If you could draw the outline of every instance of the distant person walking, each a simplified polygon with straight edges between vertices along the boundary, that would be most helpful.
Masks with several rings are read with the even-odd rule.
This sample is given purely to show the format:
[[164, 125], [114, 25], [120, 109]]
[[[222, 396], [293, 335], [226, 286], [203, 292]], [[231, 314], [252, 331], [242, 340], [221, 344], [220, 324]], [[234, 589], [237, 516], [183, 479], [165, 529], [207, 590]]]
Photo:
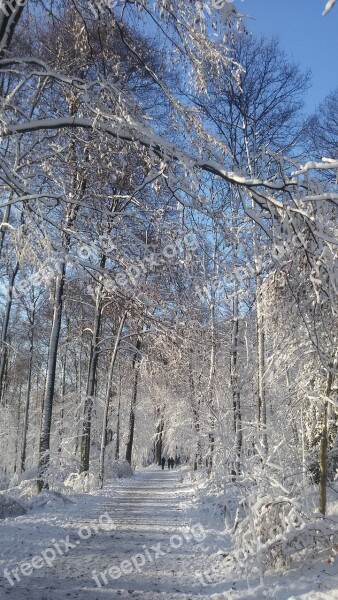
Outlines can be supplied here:
[[161, 461], [162, 469], [163, 470], [164, 470], [165, 464], [166, 461], [164, 457], [163, 456]]

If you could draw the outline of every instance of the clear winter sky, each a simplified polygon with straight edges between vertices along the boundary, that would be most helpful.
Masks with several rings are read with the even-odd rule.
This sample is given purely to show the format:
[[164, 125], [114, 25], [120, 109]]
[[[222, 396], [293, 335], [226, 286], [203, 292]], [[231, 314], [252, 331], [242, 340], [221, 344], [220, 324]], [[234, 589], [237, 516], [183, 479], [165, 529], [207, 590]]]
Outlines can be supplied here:
[[239, 12], [250, 15], [253, 19], [246, 19], [247, 28], [254, 33], [279, 37], [282, 46], [292, 60], [306, 70], [310, 69], [312, 73], [312, 87], [306, 95], [306, 110], [311, 113], [319, 103], [329, 92], [338, 87], [338, 4], [334, 6], [327, 16], [323, 17], [322, 12], [326, 4], [325, 0], [236, 0], [235, 5]]

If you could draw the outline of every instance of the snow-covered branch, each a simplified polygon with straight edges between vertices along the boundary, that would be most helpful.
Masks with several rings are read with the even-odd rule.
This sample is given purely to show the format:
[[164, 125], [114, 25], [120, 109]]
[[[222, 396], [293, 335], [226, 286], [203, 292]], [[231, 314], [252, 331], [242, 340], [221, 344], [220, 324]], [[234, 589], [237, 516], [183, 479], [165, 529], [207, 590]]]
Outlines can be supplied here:
[[323, 16], [326, 16], [331, 10], [335, 4], [336, 2], [336, 0], [328, 0], [326, 4], [325, 8], [323, 12]]

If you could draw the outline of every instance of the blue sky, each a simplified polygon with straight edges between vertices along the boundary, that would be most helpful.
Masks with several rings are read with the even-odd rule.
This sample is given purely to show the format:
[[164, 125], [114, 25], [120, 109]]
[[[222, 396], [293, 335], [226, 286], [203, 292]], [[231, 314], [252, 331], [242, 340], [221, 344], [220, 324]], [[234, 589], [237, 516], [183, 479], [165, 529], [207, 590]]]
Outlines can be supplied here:
[[334, 6], [330, 13], [325, 17], [321, 16], [325, 5], [325, 0], [235, 0], [236, 9], [243, 14], [247, 14], [254, 18], [246, 20], [247, 27], [252, 33], [278, 36], [284, 49], [292, 60], [297, 63], [306, 70], [310, 69], [312, 73], [312, 87], [306, 95], [306, 110], [311, 112], [327, 94], [338, 86], [338, 5]]

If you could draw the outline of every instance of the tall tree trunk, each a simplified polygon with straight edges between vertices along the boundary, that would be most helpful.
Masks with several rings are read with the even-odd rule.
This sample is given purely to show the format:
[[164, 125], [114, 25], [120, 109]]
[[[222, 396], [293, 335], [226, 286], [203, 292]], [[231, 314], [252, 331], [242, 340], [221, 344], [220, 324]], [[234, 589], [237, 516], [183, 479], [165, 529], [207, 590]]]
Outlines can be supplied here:
[[14, 455], [15, 459], [14, 468], [14, 473], [16, 473], [17, 469], [18, 456], [19, 438], [21, 427], [21, 403], [22, 389], [22, 385], [20, 382], [18, 399], [17, 414], [17, 428], [15, 440], [15, 448]]
[[63, 438], [63, 430], [64, 408], [64, 404], [66, 384], [66, 375], [67, 353], [67, 346], [64, 355], [62, 359], [61, 376], [61, 396], [60, 401], [61, 407], [60, 405], [59, 424], [59, 444], [58, 451], [60, 458], [60, 467], [61, 465], [62, 444]]
[[57, 358], [62, 318], [63, 300], [63, 295], [65, 279], [66, 265], [64, 261], [61, 264], [60, 273], [57, 275], [55, 287], [54, 303], [52, 327], [50, 337], [46, 379], [42, 413], [42, 419], [39, 452], [38, 475], [37, 483], [39, 493], [43, 488], [48, 489], [48, 484], [45, 477], [46, 470], [49, 464], [50, 456], [50, 441], [52, 417], [56, 374]]
[[[83, 342], [83, 308], [81, 304], [81, 334], [80, 341], [78, 349], [78, 353], [75, 358], [76, 384], [77, 393], [76, 402], [76, 414], [79, 415], [81, 410], [81, 417], [83, 408], [81, 404], [82, 394], [82, 364]], [[77, 456], [80, 445], [81, 440], [82, 426], [82, 420], [77, 419], [76, 428], [74, 451], [75, 456]]]
[[157, 412], [158, 424], [156, 429], [155, 448], [155, 459], [157, 466], [161, 466], [162, 455], [163, 441], [164, 421], [161, 409], [162, 408], [158, 407]]
[[129, 421], [128, 438], [126, 448], [126, 459], [131, 465], [132, 457], [132, 453], [134, 437], [135, 419], [135, 413], [137, 398], [138, 385], [140, 366], [140, 360], [141, 338], [139, 337], [137, 338], [136, 347], [137, 351], [135, 353], [133, 361], [134, 375], [131, 403], [130, 410]]
[[[81, 443], [80, 473], [84, 473], [89, 471], [91, 435], [91, 424], [92, 410], [94, 401], [96, 377], [98, 363], [100, 334], [103, 309], [103, 285], [101, 284], [98, 288], [97, 292], [93, 328], [88, 369], [86, 393], [82, 430]], [[106, 261], [106, 256], [102, 256], [100, 262], [100, 268], [104, 269]]]
[[107, 430], [109, 410], [111, 391], [113, 377], [114, 373], [114, 369], [123, 328], [127, 315], [126, 311], [121, 318], [117, 334], [113, 351], [111, 358], [108, 378], [104, 411], [102, 428], [101, 445], [100, 451], [99, 472], [99, 486], [102, 490], [104, 478], [104, 469], [105, 451], [107, 444]]
[[239, 308], [238, 285], [237, 279], [234, 283], [233, 312], [233, 318], [231, 340], [230, 376], [232, 392], [234, 417], [235, 443], [235, 450], [236, 454], [235, 465], [235, 471], [238, 476], [241, 471], [242, 434], [241, 409], [239, 385], [238, 362], [238, 346], [239, 324]]
[[119, 375], [119, 379], [118, 398], [117, 417], [116, 430], [116, 439], [115, 456], [115, 460], [119, 460], [120, 456], [120, 422], [121, 400], [121, 375]]
[[[46, 378], [42, 412], [41, 432], [40, 437], [37, 488], [40, 492], [43, 488], [48, 489], [48, 484], [45, 477], [46, 469], [48, 468], [50, 457], [50, 441], [54, 395], [58, 351], [63, 309], [63, 297], [66, 269], [66, 262], [62, 259], [59, 272], [56, 278], [52, 327], [50, 337]], [[77, 205], [68, 205], [67, 209], [64, 229], [67, 232], [73, 225], [78, 209]], [[66, 232], [63, 237], [63, 249], [66, 256], [69, 250], [70, 236]]]
[[268, 450], [267, 427], [266, 401], [265, 386], [265, 344], [264, 321], [262, 306], [262, 281], [260, 276], [256, 276], [256, 320], [257, 342], [257, 384], [258, 406], [258, 422], [264, 454], [267, 454]]
[[[0, 226], [0, 256], [1, 256], [3, 248], [5, 236], [6, 234], [7, 226], [9, 222], [11, 211], [11, 204], [8, 204], [5, 208], [4, 214], [1, 225]], [[9, 202], [12, 200], [13, 194], [11, 193], [9, 197]]]
[[[90, 459], [91, 435], [91, 429], [92, 411], [95, 399], [96, 377], [98, 364], [100, 335], [103, 307], [103, 301], [104, 287], [102, 283], [98, 286], [95, 309], [92, 339], [91, 344], [87, 378], [86, 395], [82, 427], [80, 458], [80, 473], [86, 473], [89, 471]], [[120, 210], [120, 204], [118, 200], [113, 200], [110, 209], [113, 218], [115, 212]], [[104, 271], [107, 257], [102, 253], [99, 264], [101, 272]], [[112, 228], [113, 220], [111, 220], [108, 225], [106, 233], [109, 237]]]
[[326, 512], [327, 498], [327, 484], [328, 480], [327, 459], [329, 442], [328, 435], [328, 400], [331, 394], [333, 379], [332, 371], [329, 371], [326, 390], [326, 397], [324, 401], [323, 412], [323, 422], [320, 445], [320, 453], [319, 458], [320, 470], [319, 493], [319, 511], [325, 516]]
[[[190, 394], [193, 417], [193, 420], [196, 438], [196, 452], [194, 458], [194, 470], [196, 471], [202, 464], [202, 450], [201, 446], [200, 425], [200, 401], [196, 401], [195, 385], [192, 364], [191, 360], [189, 355], [188, 361], [189, 379]], [[192, 353], [194, 349], [190, 348], [190, 353]]]
[[[256, 223], [253, 223], [253, 254], [255, 267], [256, 303], [256, 327], [257, 349], [257, 388], [258, 410], [258, 426], [260, 438], [265, 456], [268, 451], [267, 422], [265, 384], [265, 350], [264, 327], [264, 321], [262, 305], [262, 281], [261, 268], [259, 254], [259, 248], [258, 227]], [[242, 119], [242, 125], [245, 142], [245, 146], [247, 165], [251, 177], [258, 176], [257, 169], [257, 155], [255, 152], [253, 157], [250, 152], [249, 137], [247, 122], [245, 116]], [[254, 207], [254, 203], [252, 199], [252, 207]]]
[[59, 446], [58, 451], [60, 459], [60, 467], [62, 464], [62, 452], [63, 430], [64, 412], [64, 408], [66, 388], [66, 374], [67, 362], [68, 348], [70, 337], [69, 338], [70, 328], [70, 319], [68, 315], [66, 319], [67, 327], [67, 336], [65, 341], [65, 345], [64, 354], [62, 358], [61, 377], [61, 396], [60, 400], [59, 429]]
[[209, 435], [209, 447], [206, 465], [209, 478], [211, 475], [213, 464], [213, 459], [215, 444], [215, 417], [213, 413], [214, 395], [214, 383], [216, 370], [215, 361], [216, 350], [215, 343], [215, 294], [212, 290], [212, 299], [210, 309], [210, 323], [211, 341], [210, 362], [210, 366], [208, 388], [208, 402], [210, 415], [209, 420], [210, 426]]
[[6, 363], [8, 348], [8, 333], [10, 317], [12, 307], [13, 299], [13, 290], [15, 282], [15, 279], [19, 270], [19, 262], [17, 262], [13, 270], [9, 280], [9, 284], [5, 312], [2, 327], [1, 337], [0, 342], [0, 401], [3, 402], [3, 392], [5, 377]]
[[26, 396], [24, 413], [23, 434], [21, 453], [21, 472], [25, 471], [26, 456], [27, 450], [27, 439], [29, 420], [30, 398], [31, 393], [32, 375], [33, 360], [34, 340], [34, 330], [35, 314], [35, 310], [33, 310], [31, 320], [29, 332], [29, 356], [28, 375]]

